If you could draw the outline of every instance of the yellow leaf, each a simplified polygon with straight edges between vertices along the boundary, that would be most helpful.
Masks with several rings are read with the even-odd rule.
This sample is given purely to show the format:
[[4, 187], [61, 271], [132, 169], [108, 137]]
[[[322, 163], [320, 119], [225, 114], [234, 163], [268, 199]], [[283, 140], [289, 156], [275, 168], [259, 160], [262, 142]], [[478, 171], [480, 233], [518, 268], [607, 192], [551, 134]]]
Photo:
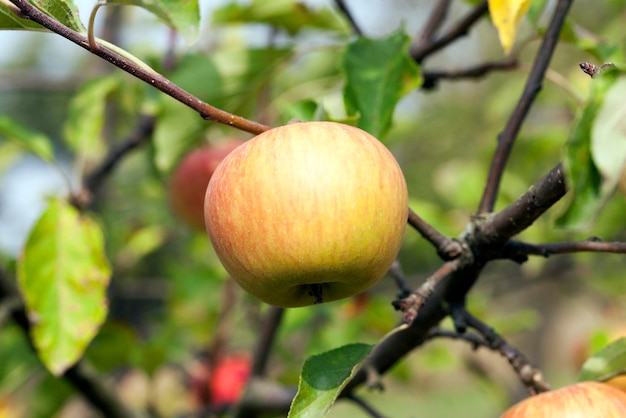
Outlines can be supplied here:
[[498, 31], [499, 39], [502, 46], [506, 54], [509, 54], [515, 40], [520, 21], [526, 14], [532, 0], [489, 0], [489, 7], [491, 18]]

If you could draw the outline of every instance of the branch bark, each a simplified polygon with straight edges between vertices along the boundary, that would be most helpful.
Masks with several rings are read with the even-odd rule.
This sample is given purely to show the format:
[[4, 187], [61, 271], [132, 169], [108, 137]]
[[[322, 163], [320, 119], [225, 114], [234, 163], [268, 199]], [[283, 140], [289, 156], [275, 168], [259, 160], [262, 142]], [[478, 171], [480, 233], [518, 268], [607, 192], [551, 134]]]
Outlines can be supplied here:
[[487, 180], [477, 212], [482, 213], [492, 212], [494, 207], [503, 173], [514, 144], [523, 122], [542, 87], [544, 76], [557, 45], [561, 29], [571, 6], [572, 0], [559, 0], [535, 59], [532, 68], [521, 96], [503, 131], [499, 136], [496, 150], [490, 168]]
[[18, 16], [35, 22], [65, 38], [95, 55], [100, 57], [126, 72], [143, 81], [198, 112], [201, 117], [254, 134], [258, 134], [270, 129], [270, 127], [221, 110], [206, 103], [171, 82], [166, 78], [156, 72], [138, 64], [100, 45], [96, 45], [95, 49], [90, 48], [87, 37], [74, 31], [42, 12], [26, 0], [10, 0], [19, 10]]

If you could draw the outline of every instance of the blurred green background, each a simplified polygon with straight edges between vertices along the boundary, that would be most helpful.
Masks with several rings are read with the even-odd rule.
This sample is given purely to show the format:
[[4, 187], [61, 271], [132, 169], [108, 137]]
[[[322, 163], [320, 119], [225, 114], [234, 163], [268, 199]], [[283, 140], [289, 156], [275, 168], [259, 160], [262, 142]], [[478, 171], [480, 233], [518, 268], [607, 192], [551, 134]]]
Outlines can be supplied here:
[[[29, 228], [42, 210], [47, 195], [67, 193], [67, 183], [58, 173], [59, 166], [73, 182], [130, 132], [138, 114], [159, 108], [155, 140], [128, 155], [97, 194], [93, 213], [105, 231], [108, 256], [114, 266], [108, 320], [85, 355], [129, 397], [144, 400], [163, 416], [184, 416], [193, 404], [186, 376], [193, 371], [197, 355], [213, 347], [218, 328], [224, 333], [224, 351], [249, 353], [254, 345], [261, 315], [267, 308], [236, 288], [225, 286], [227, 278], [204, 234], [191, 231], [172, 214], [166, 197], [168, 176], [181, 155], [196, 146], [250, 135], [201, 120], [191, 111], [52, 34], [0, 32], [0, 44], [7, 45], [0, 57], [0, 113], [54, 138], [58, 167], [49, 167], [0, 138], [0, 261], [11, 271]], [[105, 9], [97, 30], [218, 108], [272, 125], [284, 123], [312, 98], [333, 119], [345, 118], [341, 96], [342, 76], [338, 63], [351, 31], [327, 1], [310, 2], [320, 23], [315, 27], [299, 27], [290, 1], [279, 2], [287, 13], [270, 22], [239, 22], [227, 13], [230, 2], [201, 2], [205, 24], [199, 42], [189, 45], [178, 39], [171, 43], [169, 30], [148, 13], [135, 7]], [[410, 188], [411, 208], [446, 235], [459, 236], [478, 204], [497, 137], [518, 99], [539, 41], [531, 24], [525, 21], [519, 32], [520, 68], [510, 72], [495, 72], [480, 80], [442, 81], [434, 91], [412, 91], [397, 105], [393, 127], [384, 141], [400, 162]], [[490, 324], [543, 370], [554, 388], [574, 381], [585, 358], [608, 339], [626, 332], [624, 297], [626, 260], [622, 255], [581, 254], [532, 259], [521, 266], [505, 261], [489, 265], [469, 299], [470, 310]], [[388, 417], [495, 417], [526, 392], [504, 358], [483, 349], [475, 351], [462, 342], [436, 340], [413, 352], [384, 377], [385, 392], [358, 392]], [[504, 208], [561, 160], [563, 148], [581, 100], [587, 96], [591, 79], [579, 70], [578, 63], [596, 59], [578, 45], [564, 40], [559, 46], [540, 95], [522, 129], [504, 178], [497, 208]], [[331, 304], [288, 311], [270, 361], [270, 376], [287, 385], [296, 385], [303, 360], [310, 355], [354, 342], [375, 343], [401, 319], [390, 305], [397, 291], [392, 280], [387, 277], [363, 296]], [[5, 321], [0, 327], [0, 417], [85, 417], [91, 414], [66, 384], [47, 375], [29, 349], [20, 329]], [[95, 77], [114, 77], [119, 86], [107, 98], [102, 145], [78, 163], [62, 138], [74, 95], [84, 82]], [[401, 28], [411, 36], [419, 32], [434, 2], [423, 0], [347, 2], [368, 38], [383, 37]], [[519, 238], [535, 243], [584, 239], [592, 235], [608, 240], [626, 240], [626, 203], [622, 194], [615, 194], [591, 229], [582, 231], [561, 230], [552, 226], [559, 204]], [[422, 71], [462, 68], [503, 58], [495, 30], [485, 18], [466, 36], [425, 61]], [[575, 1], [569, 23], [622, 49], [625, 45], [626, 1]], [[410, 228], [399, 258], [414, 288], [442, 263], [431, 246]], [[367, 417], [356, 405], [339, 400], [330, 417]], [[450, 23], [466, 14], [471, 2], [455, 1], [450, 12]], [[226, 322], [218, 323], [218, 313], [230, 304]], [[170, 68], [163, 58], [171, 50], [177, 63]], [[90, 3], [77, 2], [83, 18], [88, 15]]]

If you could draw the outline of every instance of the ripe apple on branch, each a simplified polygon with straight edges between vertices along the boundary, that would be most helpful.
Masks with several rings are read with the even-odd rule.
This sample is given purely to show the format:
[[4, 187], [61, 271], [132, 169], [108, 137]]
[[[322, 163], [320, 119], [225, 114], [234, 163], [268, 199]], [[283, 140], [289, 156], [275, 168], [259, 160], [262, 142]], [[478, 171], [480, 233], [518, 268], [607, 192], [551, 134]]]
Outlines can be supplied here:
[[408, 195], [406, 183], [399, 165], [389, 150], [373, 136], [355, 127], [332, 122], [305, 122], [291, 124], [270, 130], [255, 137], [230, 153], [217, 168], [207, 188], [205, 200], [205, 221], [208, 233], [219, 259], [230, 274], [248, 293], [269, 304], [285, 307], [296, 307], [337, 300], [357, 294], [372, 286], [386, 273], [396, 257], [402, 242], [408, 215]]

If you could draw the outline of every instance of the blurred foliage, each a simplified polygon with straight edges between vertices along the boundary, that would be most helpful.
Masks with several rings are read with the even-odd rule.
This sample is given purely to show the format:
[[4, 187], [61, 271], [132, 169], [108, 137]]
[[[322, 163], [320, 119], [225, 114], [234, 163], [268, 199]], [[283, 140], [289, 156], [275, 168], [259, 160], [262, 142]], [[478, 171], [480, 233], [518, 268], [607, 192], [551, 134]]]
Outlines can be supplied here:
[[[107, 151], [123, 143], [139, 114], [153, 114], [157, 120], [153, 142], [129, 154], [110, 175], [89, 212], [105, 233], [106, 252], [115, 272], [108, 293], [110, 314], [84, 355], [114, 380], [123, 369], [140, 368], [153, 380], [166, 365], [176, 364], [186, 373], [192, 372], [198, 356], [217, 347], [225, 351], [252, 351], [265, 307], [239, 290], [232, 297], [225, 293], [227, 277], [205, 235], [192, 232], [171, 214], [166, 193], [169, 172], [186, 152], [203, 143], [217, 143], [229, 136], [250, 136], [204, 121], [191, 110], [120, 72], [94, 69], [96, 58], [83, 55], [75, 62], [65, 62], [67, 82], [60, 82], [38, 58], [48, 45], [36, 41], [22, 51], [23, 57], [0, 71], [6, 80], [0, 100], [0, 174], [0, 221], [19, 222], [3, 209], [13, 197], [2, 193], [12, 181], [29, 188], [28, 179], [10, 178], [10, 168], [31, 151], [46, 159], [53, 149], [60, 164], [70, 156], [73, 176], [87, 173]], [[290, 0], [228, 3], [214, 11], [199, 43], [190, 47], [175, 45], [173, 69], [162, 60], [169, 47], [142, 49], [131, 24], [138, 16], [125, 7], [124, 45], [178, 84], [214, 106], [274, 126], [292, 119], [332, 119], [359, 123], [354, 111], [344, 104], [346, 52], [359, 45], [391, 40], [404, 46], [431, 2], [411, 0], [410, 9], [381, 6], [380, 19], [404, 13], [402, 25], [383, 25], [387, 32], [355, 41], [344, 18], [327, 7], [306, 6]], [[440, 231], [452, 237], [462, 233], [479, 200], [496, 140], [519, 96], [546, 21], [539, 5], [550, 2], [534, 1], [518, 33], [521, 66], [518, 71], [492, 74], [483, 79], [441, 83], [435, 92], [404, 89], [414, 85], [418, 72], [402, 57], [391, 70], [409, 77], [393, 89], [394, 117], [376, 127], [401, 164], [409, 186], [412, 208]], [[471, 310], [515, 343], [557, 383], [575, 379], [583, 362], [574, 360], [580, 347], [586, 359], [596, 331], [613, 329], [626, 318], [624, 269], [626, 263], [623, 255], [583, 254], [531, 260], [521, 267], [502, 262], [489, 267], [469, 300]], [[504, 178], [497, 209], [505, 207], [566, 156], [566, 143], [583, 103], [592, 93], [592, 80], [578, 69], [579, 62], [623, 61], [625, 1], [595, 2], [588, 0], [576, 2], [540, 95], [522, 129]], [[359, 392], [388, 416], [494, 416], [524, 391], [505, 360], [493, 352], [475, 351], [462, 342], [436, 341], [411, 354], [384, 377], [385, 393]], [[396, 297], [397, 288], [387, 277], [364, 295], [311, 309], [293, 309], [286, 313], [270, 363], [269, 375], [288, 385], [296, 385], [305, 357], [352, 343], [376, 344], [401, 319], [388, 303]], [[45, 373], [16, 327], [7, 324], [0, 329], [0, 406], [6, 398], [28, 406], [21, 417], [56, 416], [70, 398], [71, 389]], [[588, 238], [591, 233], [607, 240], [625, 240], [626, 201], [622, 195], [613, 193], [590, 230], [557, 229], [553, 221], [565, 208], [561, 202], [519, 238], [538, 243]], [[441, 53], [427, 61], [426, 69], [455, 69], [502, 57], [494, 29], [487, 20], [459, 42], [465, 54]], [[410, 228], [399, 258], [413, 288], [441, 263], [432, 247]], [[366, 416], [351, 403], [339, 402], [329, 416]], [[460, 16], [469, 9], [465, 2], [455, 2], [451, 16]], [[15, 254], [5, 253], [0, 259], [14, 273]], [[164, 40], [168, 28], [150, 20], [150, 24]], [[357, 84], [355, 91], [366, 94], [380, 87]], [[8, 27], [6, 10], [1, 6], [0, 27]], [[226, 322], [219, 314], [229, 307]], [[223, 341], [214, 339], [223, 330]]]

